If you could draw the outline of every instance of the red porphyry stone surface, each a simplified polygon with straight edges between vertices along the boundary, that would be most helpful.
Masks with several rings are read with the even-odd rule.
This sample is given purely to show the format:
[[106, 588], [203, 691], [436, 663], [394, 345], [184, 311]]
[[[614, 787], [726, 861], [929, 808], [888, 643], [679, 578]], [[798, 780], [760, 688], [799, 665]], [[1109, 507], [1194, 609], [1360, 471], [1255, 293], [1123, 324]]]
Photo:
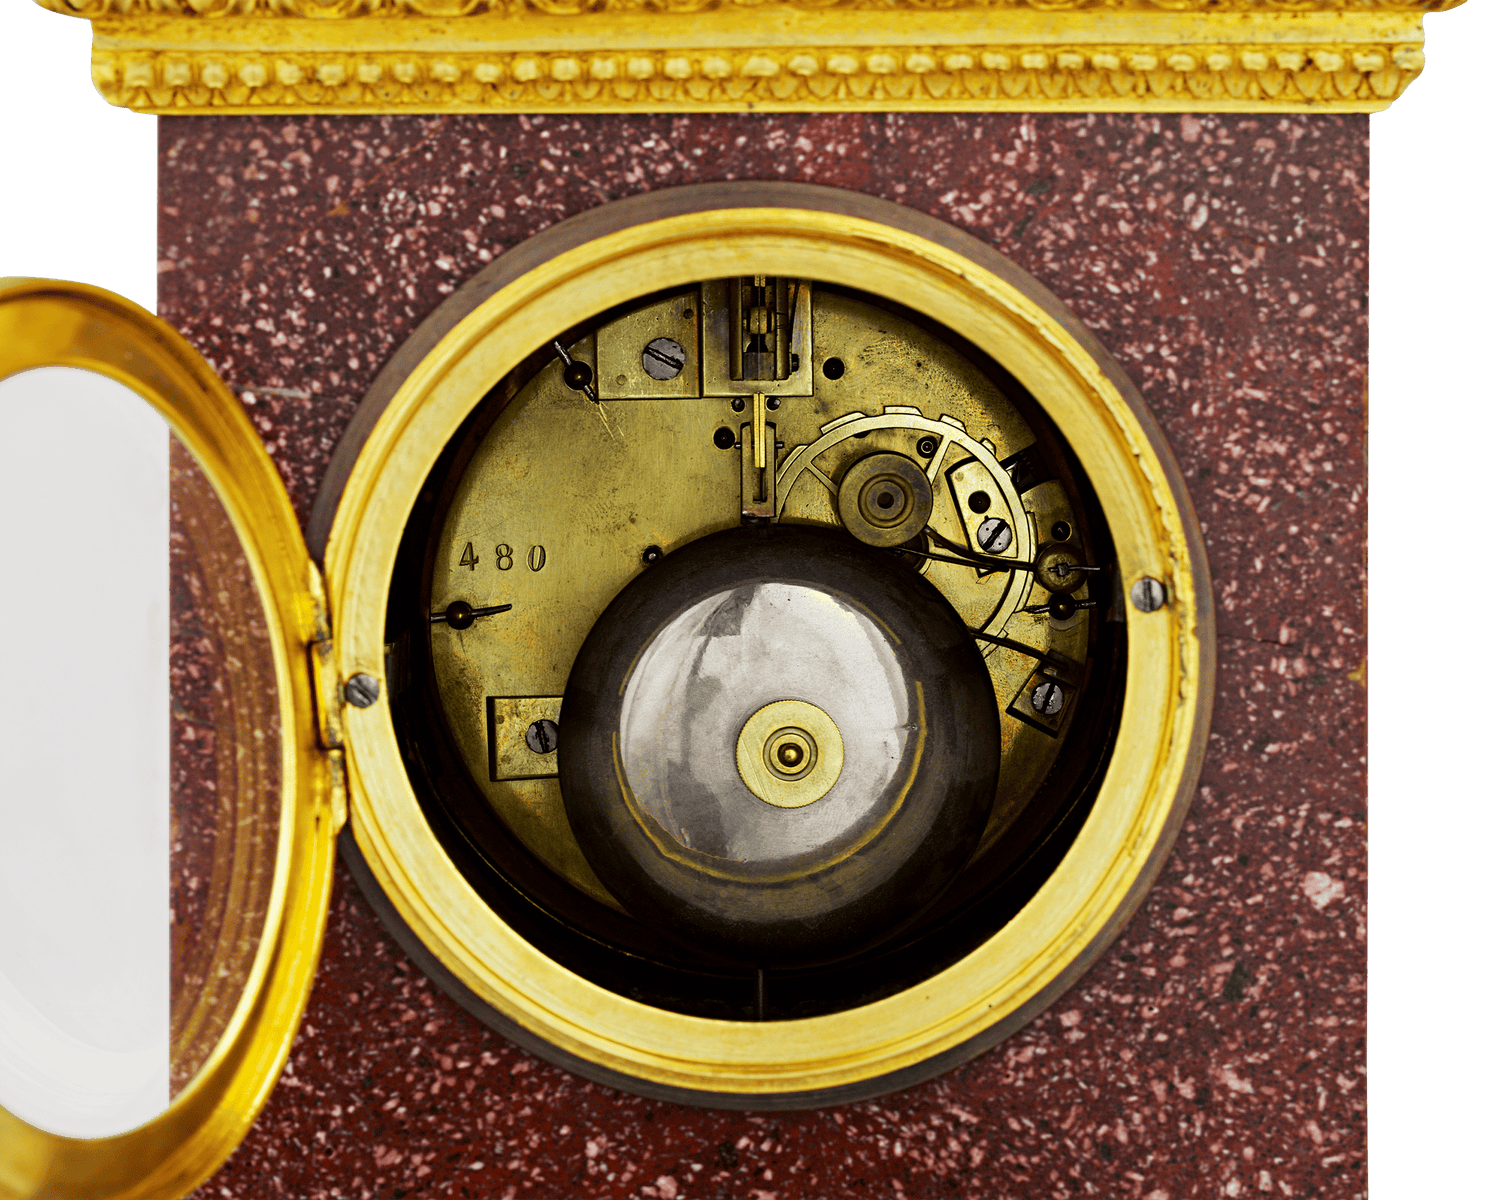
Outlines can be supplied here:
[[1213, 731], [1198, 798], [1160, 881], [1119, 941], [1062, 1001], [1002, 1046], [937, 1080], [878, 1101], [800, 1114], [758, 1115], [697, 1110], [610, 1092], [521, 1052], [459, 1010], [409, 965], [340, 871], [321, 971], [290, 1065], [246, 1142], [198, 1195], [231, 1198], [623, 1197], [821, 1200], [838, 1197], [1361, 1197], [1365, 1195], [1364, 409], [1368, 150], [1364, 116], [847, 115], [541, 118], [164, 118], [161, 123], [161, 306], [245, 401], [304, 519], [337, 436], [384, 360], [447, 293], [506, 248], [583, 208], [642, 191], [723, 179], [787, 179], [855, 189], [924, 210], [986, 239], [1061, 296], [1121, 361], [1158, 415], [1190, 484], [1206, 536], [1218, 605], [1220, 675]]

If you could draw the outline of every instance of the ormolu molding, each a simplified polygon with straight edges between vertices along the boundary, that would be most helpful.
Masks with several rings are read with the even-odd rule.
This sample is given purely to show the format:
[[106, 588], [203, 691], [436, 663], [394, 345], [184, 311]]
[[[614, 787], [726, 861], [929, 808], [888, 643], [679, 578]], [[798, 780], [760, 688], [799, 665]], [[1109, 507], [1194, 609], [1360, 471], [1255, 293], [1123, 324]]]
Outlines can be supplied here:
[[[540, 12], [562, 14], [637, 11], [680, 13], [722, 7], [722, 0], [36, 0], [42, 7], [62, 13], [91, 17], [155, 14], [192, 17], [281, 16], [309, 18], [390, 16], [466, 17], [474, 14]], [[731, 5], [755, 9], [778, 7], [785, 9], [865, 8], [878, 10], [976, 8], [992, 10], [1034, 10], [1050, 12], [1121, 11], [1195, 13], [1356, 12], [1431, 12], [1455, 7], [1463, 0], [956, 0], [804, 0], [800, 3], [770, 3], [766, 0], [728, 0]]]
[[1423, 68], [1421, 16], [1458, 0], [879, 0], [727, 0], [97, 0], [37, 0], [46, 8], [94, 20], [94, 83], [111, 103], [147, 112], [456, 112], [796, 110], [1168, 110], [1371, 111], [1388, 106]]

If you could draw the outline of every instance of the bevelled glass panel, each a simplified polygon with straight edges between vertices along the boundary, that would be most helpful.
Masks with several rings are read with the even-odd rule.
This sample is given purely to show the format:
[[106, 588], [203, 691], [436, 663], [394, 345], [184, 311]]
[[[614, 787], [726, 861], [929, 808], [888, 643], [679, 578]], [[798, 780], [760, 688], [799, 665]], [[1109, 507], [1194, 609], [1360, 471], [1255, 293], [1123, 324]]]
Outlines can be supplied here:
[[0, 557], [8, 581], [0, 596], [0, 915], [0, 1105], [36, 1126], [74, 1138], [120, 1134], [158, 1115], [194, 1078], [231, 1026], [262, 941], [276, 859], [281, 775], [278, 697], [264, 606], [232, 525], [202, 471], [153, 409], [121, 383], [77, 369], [47, 367], [0, 381]]

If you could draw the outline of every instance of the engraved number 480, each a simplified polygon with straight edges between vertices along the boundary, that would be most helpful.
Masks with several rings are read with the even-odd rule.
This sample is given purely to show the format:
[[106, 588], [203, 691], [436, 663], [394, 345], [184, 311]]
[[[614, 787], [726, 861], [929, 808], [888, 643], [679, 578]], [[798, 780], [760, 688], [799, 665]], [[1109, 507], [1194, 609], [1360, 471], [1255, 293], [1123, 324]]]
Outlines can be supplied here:
[[[514, 565], [514, 552], [510, 545], [503, 543], [495, 545], [496, 566], [499, 571], [509, 571]], [[531, 547], [526, 556], [526, 562], [529, 569], [534, 572], [539, 572], [545, 566], [547, 555], [544, 547], [539, 544]], [[476, 567], [478, 560], [473, 551], [473, 543], [468, 542], [459, 560], [459, 566], [468, 566], [472, 571]]]

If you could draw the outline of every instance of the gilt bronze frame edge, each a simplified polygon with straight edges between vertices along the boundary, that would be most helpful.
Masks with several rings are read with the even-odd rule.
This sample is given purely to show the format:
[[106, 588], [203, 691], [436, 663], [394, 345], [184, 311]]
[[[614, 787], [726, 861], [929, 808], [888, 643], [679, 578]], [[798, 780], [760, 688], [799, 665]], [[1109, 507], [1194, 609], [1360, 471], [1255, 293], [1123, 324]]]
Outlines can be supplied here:
[[93, 21], [92, 80], [110, 104], [157, 114], [812, 111], [1156, 111], [1371, 112], [1389, 106], [1424, 68], [1422, 16], [1462, 0], [884, 0], [290, 0], [37, 0], [43, 7]]

